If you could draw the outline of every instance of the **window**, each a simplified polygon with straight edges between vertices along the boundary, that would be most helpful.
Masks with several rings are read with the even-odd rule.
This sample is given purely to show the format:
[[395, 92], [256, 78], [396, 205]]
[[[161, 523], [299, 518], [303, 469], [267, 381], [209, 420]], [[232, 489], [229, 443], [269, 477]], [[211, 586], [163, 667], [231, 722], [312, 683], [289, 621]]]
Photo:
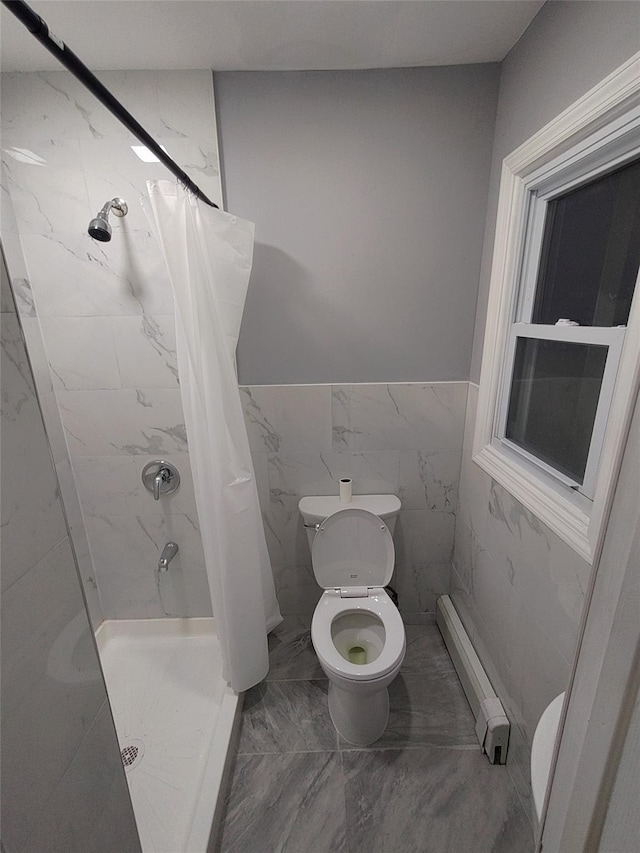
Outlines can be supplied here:
[[599, 460], [625, 333], [640, 263], [640, 160], [636, 160], [564, 193], [562, 186], [541, 195], [531, 188], [531, 212], [524, 242], [524, 253], [528, 260], [521, 277], [514, 321], [510, 330], [501, 407], [495, 437], [570, 488], [593, 500]]
[[630, 417], [640, 362], [640, 297], [637, 285], [640, 263], [640, 57], [635, 57], [505, 160], [503, 168], [474, 445], [474, 460], [587, 559], [593, 556], [615, 479]]

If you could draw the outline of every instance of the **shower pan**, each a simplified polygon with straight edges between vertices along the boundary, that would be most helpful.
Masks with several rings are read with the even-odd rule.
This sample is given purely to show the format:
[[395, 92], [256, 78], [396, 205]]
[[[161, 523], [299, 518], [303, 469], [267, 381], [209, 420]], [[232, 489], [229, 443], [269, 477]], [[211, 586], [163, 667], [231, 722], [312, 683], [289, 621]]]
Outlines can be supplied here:
[[222, 661], [213, 618], [108, 620], [95, 633], [143, 853], [206, 853], [210, 838], [216, 838], [223, 796], [227, 747], [232, 740], [240, 709], [240, 696], [227, 685], [222, 676]]

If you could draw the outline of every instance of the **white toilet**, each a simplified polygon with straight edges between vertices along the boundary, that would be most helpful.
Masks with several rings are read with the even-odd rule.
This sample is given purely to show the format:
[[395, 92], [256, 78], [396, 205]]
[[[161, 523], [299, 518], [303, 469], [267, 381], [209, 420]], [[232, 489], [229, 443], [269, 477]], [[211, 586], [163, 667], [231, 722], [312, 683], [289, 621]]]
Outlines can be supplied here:
[[386, 729], [389, 709], [388, 686], [400, 670], [406, 648], [404, 625], [399, 612], [384, 589], [391, 579], [395, 554], [392, 535], [401, 501], [394, 495], [354, 496], [349, 504], [341, 503], [338, 496], [303, 497], [299, 503], [310, 543], [313, 568], [317, 582], [325, 590], [314, 612], [311, 630], [312, 642], [320, 663], [329, 680], [328, 702], [331, 718], [338, 733], [347, 741], [355, 745], [367, 745], [377, 740]]

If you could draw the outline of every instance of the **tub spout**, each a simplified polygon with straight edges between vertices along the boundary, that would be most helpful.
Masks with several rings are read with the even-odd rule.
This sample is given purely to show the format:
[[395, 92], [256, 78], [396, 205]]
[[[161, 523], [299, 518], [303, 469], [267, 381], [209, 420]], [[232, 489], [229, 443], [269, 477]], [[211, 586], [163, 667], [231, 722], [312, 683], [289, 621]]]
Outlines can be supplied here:
[[178, 552], [179, 548], [175, 542], [170, 542], [165, 545], [160, 557], [158, 564], [158, 572], [164, 572], [168, 571], [169, 565]]

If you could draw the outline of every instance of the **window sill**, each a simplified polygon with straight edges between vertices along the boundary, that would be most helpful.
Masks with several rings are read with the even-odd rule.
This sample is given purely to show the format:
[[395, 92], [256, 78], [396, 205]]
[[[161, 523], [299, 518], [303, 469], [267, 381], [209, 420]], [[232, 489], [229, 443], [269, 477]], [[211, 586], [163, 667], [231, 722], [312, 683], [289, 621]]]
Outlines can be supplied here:
[[474, 462], [579, 554], [584, 559], [591, 564], [594, 558], [589, 533], [590, 522], [589, 503], [586, 499], [573, 499], [562, 493], [561, 487], [556, 487], [530, 465], [514, 458], [505, 450], [491, 445], [487, 445], [473, 457]]

